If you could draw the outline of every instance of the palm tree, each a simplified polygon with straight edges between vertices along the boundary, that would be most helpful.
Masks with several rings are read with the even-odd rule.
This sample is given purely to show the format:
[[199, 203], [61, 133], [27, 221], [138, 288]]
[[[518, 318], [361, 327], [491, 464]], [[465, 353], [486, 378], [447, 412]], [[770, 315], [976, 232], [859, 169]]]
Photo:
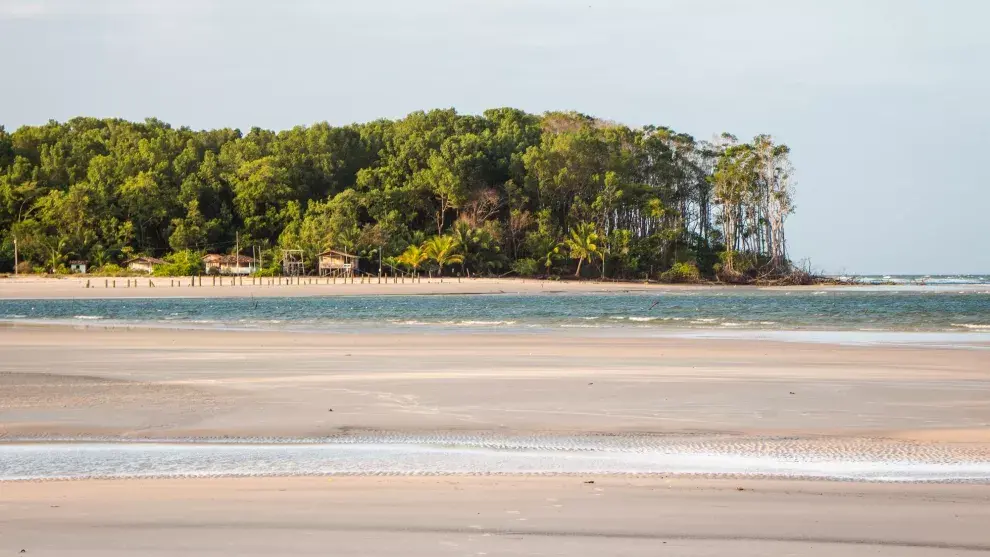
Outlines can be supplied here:
[[397, 259], [398, 262], [412, 268], [414, 275], [418, 274], [418, 270], [421, 264], [430, 259], [422, 247], [414, 245], [410, 245]]
[[568, 246], [571, 258], [578, 261], [575, 277], [579, 277], [583, 261], [586, 260], [590, 261], [594, 255], [599, 254], [599, 248], [597, 244], [599, 236], [595, 229], [594, 223], [586, 222], [571, 228], [570, 233], [570, 237], [565, 240], [566, 245]]
[[470, 256], [472, 247], [476, 241], [474, 234], [475, 230], [471, 227], [469, 223], [464, 220], [458, 220], [451, 229], [451, 236], [462, 256], [462, 269], [467, 275], [467, 260]]
[[433, 260], [438, 264], [440, 275], [442, 276], [443, 267], [448, 264], [462, 263], [464, 259], [462, 254], [457, 252], [459, 246], [454, 238], [450, 236], [434, 236], [428, 240], [423, 244], [422, 249], [428, 258]]

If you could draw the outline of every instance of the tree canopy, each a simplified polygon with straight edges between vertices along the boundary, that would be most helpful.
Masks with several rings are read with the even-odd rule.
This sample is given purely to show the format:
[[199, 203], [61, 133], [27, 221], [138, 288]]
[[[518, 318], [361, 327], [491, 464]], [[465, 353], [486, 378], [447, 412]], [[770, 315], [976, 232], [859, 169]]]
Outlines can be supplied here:
[[71, 259], [88, 259], [93, 267], [116, 264], [136, 254], [164, 257], [179, 251], [230, 253], [236, 244], [267, 255], [281, 248], [301, 249], [311, 262], [324, 249], [337, 249], [416, 271], [428, 266], [473, 275], [550, 273], [654, 279], [677, 264], [695, 266], [704, 275], [742, 276], [788, 268], [784, 224], [793, 207], [793, 175], [787, 147], [762, 134], [746, 144], [727, 134], [706, 142], [661, 126], [633, 128], [569, 111], [535, 115], [511, 108], [501, 108], [467, 116], [450, 109], [415, 112], [403, 118], [336, 127], [323, 123], [284, 131], [223, 129], [196, 131], [151, 119], [142, 122], [82, 117], [9, 131], [0, 126], [0, 272], [14, 267], [13, 242], [16, 237], [21, 261], [35, 270], [58, 271]]

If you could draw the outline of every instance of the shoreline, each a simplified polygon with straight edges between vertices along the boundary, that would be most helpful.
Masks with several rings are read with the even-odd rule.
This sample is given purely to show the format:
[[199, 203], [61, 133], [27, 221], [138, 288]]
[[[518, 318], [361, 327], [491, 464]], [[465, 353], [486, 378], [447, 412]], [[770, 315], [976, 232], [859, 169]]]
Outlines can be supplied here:
[[749, 341], [761, 343], [781, 343], [847, 346], [874, 346], [977, 350], [990, 350], [990, 331], [976, 330], [948, 330], [926, 331], [838, 329], [809, 329], [689, 327], [666, 326], [642, 327], [617, 325], [597, 327], [563, 326], [548, 324], [537, 324], [521, 327], [516, 325], [425, 322], [418, 323], [340, 322], [319, 328], [303, 326], [298, 327], [252, 326], [219, 323], [211, 325], [189, 322], [121, 321], [98, 319], [22, 319], [0, 318], [0, 330], [86, 329], [103, 330], [194, 331], [238, 334], [283, 333], [287, 334], [356, 336], [368, 334], [421, 335], [434, 336], [483, 335], [506, 336], [528, 335], [571, 338], [632, 338], [710, 341]]
[[[739, 478], [880, 483], [961, 483], [990, 484], [990, 443], [938, 443], [865, 438], [787, 437], [704, 435], [549, 435], [457, 433], [404, 434], [384, 433], [347, 434], [323, 439], [185, 440], [120, 439], [104, 440], [0, 440], [0, 482], [105, 479], [157, 479], [203, 477], [261, 477], [416, 476], [443, 477], [476, 476], [570, 477], [591, 474], [607, 477]], [[169, 464], [165, 470], [157, 466], [164, 457]]]
[[[700, 284], [670, 284], [635, 282], [560, 281], [512, 278], [424, 278], [419, 282], [378, 283], [376, 278], [363, 282], [326, 284], [327, 278], [303, 277], [304, 284], [281, 285], [255, 284], [229, 284], [230, 277], [224, 277], [225, 285], [212, 286], [212, 277], [207, 277], [202, 286], [188, 286], [189, 277], [86, 278], [73, 276], [62, 278], [0, 278], [0, 300], [57, 299], [83, 299], [261, 297], [454, 295], [635, 293], [766, 291], [781, 292], [844, 291], [848, 290], [894, 292], [902, 291], [990, 293], [990, 284], [891, 285], [827, 284], [800, 286], [733, 285], [720, 283]], [[104, 281], [120, 283], [115, 287], [103, 287]], [[138, 286], [125, 287], [123, 281], [134, 281]], [[91, 288], [85, 288], [88, 280]]]

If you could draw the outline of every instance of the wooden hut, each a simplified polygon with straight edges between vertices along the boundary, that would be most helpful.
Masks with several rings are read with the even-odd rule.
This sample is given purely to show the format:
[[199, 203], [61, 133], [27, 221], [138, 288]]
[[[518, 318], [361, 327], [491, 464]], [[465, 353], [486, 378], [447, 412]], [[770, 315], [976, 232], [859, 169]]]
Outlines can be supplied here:
[[143, 272], [151, 274], [156, 266], [164, 264], [164, 260], [152, 257], [143, 256], [139, 256], [123, 262], [127, 269], [138, 272]]
[[88, 265], [88, 261], [84, 260], [70, 260], [69, 263], [71, 273], [85, 274], [87, 273]]
[[320, 276], [352, 276], [358, 272], [358, 256], [335, 250], [328, 250], [318, 255], [318, 267]]
[[253, 258], [242, 255], [233, 255], [209, 254], [202, 258], [206, 274], [236, 275], [249, 275], [258, 271], [258, 262]]

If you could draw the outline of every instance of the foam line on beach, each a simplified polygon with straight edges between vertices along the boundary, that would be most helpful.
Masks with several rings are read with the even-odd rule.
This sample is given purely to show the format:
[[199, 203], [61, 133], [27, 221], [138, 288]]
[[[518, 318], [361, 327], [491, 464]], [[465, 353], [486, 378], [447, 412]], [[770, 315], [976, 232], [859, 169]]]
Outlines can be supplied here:
[[837, 442], [820, 442], [789, 439], [658, 439], [647, 437], [531, 437], [513, 438], [454, 436], [408, 436], [386, 435], [282, 443], [236, 442], [215, 443], [193, 442], [14, 442], [0, 444], [0, 480], [257, 476], [356, 475], [511, 475], [515, 474], [678, 475], [775, 477], [878, 482], [990, 482], [990, 455], [980, 450], [963, 450], [936, 445], [864, 440]]

